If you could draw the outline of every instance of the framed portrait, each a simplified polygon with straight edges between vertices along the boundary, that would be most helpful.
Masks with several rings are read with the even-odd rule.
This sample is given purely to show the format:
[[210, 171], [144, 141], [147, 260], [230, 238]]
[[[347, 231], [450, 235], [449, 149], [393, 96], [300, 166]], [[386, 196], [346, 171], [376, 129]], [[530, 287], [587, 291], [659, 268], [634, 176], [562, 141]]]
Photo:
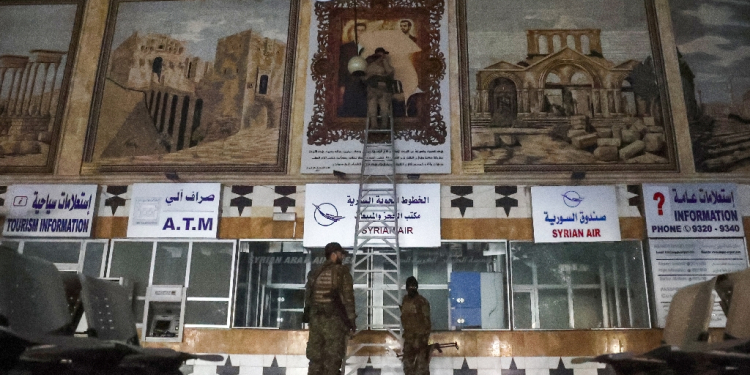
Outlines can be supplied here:
[[670, 107], [663, 67], [654, 0], [587, 0], [503, 2], [502, 6], [491, 0], [458, 0], [459, 43], [461, 71], [462, 139], [464, 166], [484, 172], [523, 171], [615, 170], [626, 171], [674, 171], [678, 169]]
[[729, 1], [705, 2], [694, 0], [670, 0], [670, 6], [690, 130], [695, 167], [697, 172], [747, 173], [750, 169], [750, 3]]
[[290, 102], [298, 13], [297, 0], [273, 1], [209, 0], [141, 1], [111, 0], [89, 124], [83, 170], [84, 175], [108, 172], [157, 172], [164, 171], [285, 173], [287, 164]]
[[[447, 15], [444, 1], [418, 0], [385, 1], [379, 0], [350, 0], [314, 3], [311, 22], [310, 57], [311, 66], [307, 86], [305, 131], [303, 143], [302, 173], [331, 173], [331, 169], [347, 172], [359, 172], [364, 129], [369, 117], [371, 127], [389, 127], [389, 117], [393, 119], [397, 154], [396, 168], [399, 173], [450, 173], [449, 117], [445, 111], [448, 107], [447, 57]], [[377, 65], [390, 66], [375, 75], [373, 67]], [[385, 98], [377, 102], [378, 94]]]
[[0, 82], [0, 163], [0, 173], [52, 173], [60, 141], [63, 118], [85, 4], [85, 0], [35, 1], [13, 1], [1, 0], [0, 5]]

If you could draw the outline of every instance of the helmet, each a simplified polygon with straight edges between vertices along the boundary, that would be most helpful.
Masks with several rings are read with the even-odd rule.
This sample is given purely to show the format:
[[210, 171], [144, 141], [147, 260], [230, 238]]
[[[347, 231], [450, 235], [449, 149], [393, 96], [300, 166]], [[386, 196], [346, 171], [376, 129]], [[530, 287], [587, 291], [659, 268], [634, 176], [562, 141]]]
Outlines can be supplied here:
[[349, 255], [348, 251], [344, 250], [338, 242], [329, 242], [325, 247], [325, 256], [328, 257], [333, 253], [337, 252], [341, 252], [345, 255]]

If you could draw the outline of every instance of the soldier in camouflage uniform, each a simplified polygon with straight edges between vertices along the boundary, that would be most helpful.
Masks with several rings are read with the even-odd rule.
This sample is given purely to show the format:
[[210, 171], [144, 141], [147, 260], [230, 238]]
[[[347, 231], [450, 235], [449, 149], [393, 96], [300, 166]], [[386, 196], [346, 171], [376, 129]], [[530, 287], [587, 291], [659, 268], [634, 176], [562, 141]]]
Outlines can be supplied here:
[[403, 330], [403, 351], [402, 362], [405, 375], [429, 375], [429, 367], [431, 348], [429, 341], [431, 330], [430, 305], [426, 298], [425, 298], [418, 293], [418, 282], [413, 276], [406, 279], [406, 285], [407, 295], [404, 296], [401, 308], [401, 319]]
[[356, 331], [355, 323], [356, 319], [352, 277], [348, 266], [341, 264], [348, 253], [336, 241], [325, 246], [326, 262], [308, 275], [305, 293], [306, 306], [310, 306], [309, 317], [309, 339], [307, 344], [306, 355], [309, 360], [308, 375], [338, 375], [346, 352], [347, 334]]

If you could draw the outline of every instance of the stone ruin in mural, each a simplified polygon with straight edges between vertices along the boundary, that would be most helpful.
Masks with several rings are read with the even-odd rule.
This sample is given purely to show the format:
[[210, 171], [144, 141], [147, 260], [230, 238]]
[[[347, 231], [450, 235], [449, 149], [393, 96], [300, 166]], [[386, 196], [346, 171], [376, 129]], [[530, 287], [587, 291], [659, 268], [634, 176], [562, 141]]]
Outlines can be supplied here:
[[658, 89], [651, 57], [642, 62], [630, 60], [616, 64], [603, 57], [599, 29], [553, 29], [548, 30], [526, 30], [528, 56], [517, 64], [501, 61], [478, 71], [476, 75], [476, 90], [472, 98], [471, 117], [472, 157], [484, 161], [484, 165], [545, 164], [581, 164], [613, 162], [647, 164], [668, 163], [665, 129], [662, 120]]
[[[260, 154], [269, 159], [258, 162], [271, 162], [275, 160], [278, 143], [286, 48], [286, 44], [278, 40], [267, 38], [252, 30], [246, 30], [217, 40], [215, 60], [211, 62], [192, 56], [183, 42], [168, 35], [151, 33], [145, 34], [134, 33], [114, 49], [111, 54], [100, 114], [100, 125], [97, 133], [95, 159], [110, 159], [138, 156], [173, 154], [179, 160], [180, 151], [189, 149], [200, 154], [212, 155], [212, 147], [220, 147], [229, 155], [246, 150], [247, 145], [253, 143], [260, 147], [269, 146]], [[230, 138], [237, 138], [224, 144], [211, 142], [225, 140]]]
[[46, 50], [30, 50], [30, 56], [10, 55], [0, 55], [0, 156], [32, 156], [47, 157], [53, 136], [53, 129], [62, 78], [57, 76], [66, 52]]

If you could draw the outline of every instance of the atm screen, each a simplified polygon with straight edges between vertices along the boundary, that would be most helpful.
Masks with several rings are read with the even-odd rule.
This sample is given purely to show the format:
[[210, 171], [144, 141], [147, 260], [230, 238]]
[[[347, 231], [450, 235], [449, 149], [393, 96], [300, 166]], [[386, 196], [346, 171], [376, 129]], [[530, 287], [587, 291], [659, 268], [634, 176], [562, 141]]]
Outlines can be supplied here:
[[172, 321], [170, 320], [156, 320], [154, 324], [153, 331], [156, 334], [160, 334], [169, 331]]

